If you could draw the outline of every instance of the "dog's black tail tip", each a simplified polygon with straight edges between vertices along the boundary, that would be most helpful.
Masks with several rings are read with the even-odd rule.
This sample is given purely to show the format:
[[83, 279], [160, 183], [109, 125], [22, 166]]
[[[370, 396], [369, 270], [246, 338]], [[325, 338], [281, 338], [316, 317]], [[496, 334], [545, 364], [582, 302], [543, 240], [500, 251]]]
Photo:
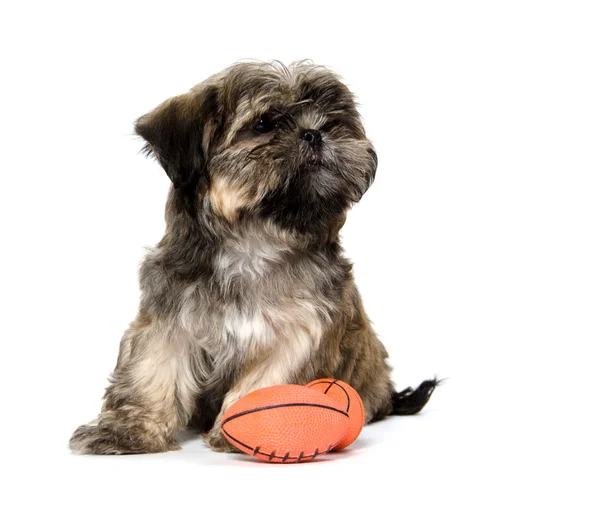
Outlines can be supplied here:
[[412, 415], [420, 412], [427, 403], [436, 387], [442, 382], [435, 378], [422, 382], [416, 389], [410, 387], [398, 392], [393, 392], [392, 397], [392, 415]]

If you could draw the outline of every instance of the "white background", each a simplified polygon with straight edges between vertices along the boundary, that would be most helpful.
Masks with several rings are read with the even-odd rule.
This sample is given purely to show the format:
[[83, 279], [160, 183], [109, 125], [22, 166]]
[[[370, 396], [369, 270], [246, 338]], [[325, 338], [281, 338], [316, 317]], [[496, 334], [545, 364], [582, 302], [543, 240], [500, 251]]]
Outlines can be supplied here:
[[[1, 76], [1, 197], [2, 438], [0, 519], [7, 520], [200, 520], [207, 518], [281, 520], [598, 520], [598, 351], [600, 347], [600, 18], [597, 3], [570, 1], [434, 2], [280, 2], [97, 2], [5, 2], [0, 12]], [[265, 465], [243, 457], [211, 453], [191, 435], [180, 452], [152, 456], [86, 457], [69, 455], [66, 444], [74, 428], [96, 416], [108, 374], [115, 365], [120, 335], [137, 310], [137, 269], [145, 248], [161, 239], [168, 179], [156, 164], [137, 153], [142, 145], [132, 134], [132, 121], [161, 102], [242, 58], [310, 59], [339, 71], [359, 98], [367, 130], [381, 159], [376, 182], [349, 219], [342, 235], [370, 316], [390, 353], [398, 386], [415, 385], [434, 374], [447, 379], [421, 416], [390, 419], [366, 429], [351, 451], [298, 466]]]

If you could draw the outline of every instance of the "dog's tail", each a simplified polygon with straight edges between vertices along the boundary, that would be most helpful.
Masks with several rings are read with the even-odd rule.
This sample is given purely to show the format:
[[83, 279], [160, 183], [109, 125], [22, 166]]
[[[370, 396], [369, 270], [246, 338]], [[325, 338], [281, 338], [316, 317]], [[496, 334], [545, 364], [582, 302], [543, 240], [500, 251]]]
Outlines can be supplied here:
[[441, 381], [434, 377], [433, 379], [424, 381], [415, 389], [409, 387], [399, 392], [393, 392], [392, 397], [392, 410], [391, 415], [412, 415], [417, 413], [422, 410], [429, 400], [435, 388], [439, 385]]

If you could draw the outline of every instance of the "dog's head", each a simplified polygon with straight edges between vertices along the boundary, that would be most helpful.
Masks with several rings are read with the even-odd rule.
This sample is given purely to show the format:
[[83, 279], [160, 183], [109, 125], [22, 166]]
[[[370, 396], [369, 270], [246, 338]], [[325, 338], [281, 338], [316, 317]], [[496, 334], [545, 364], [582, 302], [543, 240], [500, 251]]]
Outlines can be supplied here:
[[293, 233], [328, 234], [342, 223], [347, 209], [360, 199], [374, 179], [378, 159], [366, 136], [351, 93], [335, 74], [324, 68], [301, 62], [286, 67], [278, 63], [239, 63], [199, 84], [186, 94], [170, 99], [137, 121], [135, 131], [147, 141], [146, 150], [155, 155], [173, 182], [174, 191], [193, 196], [201, 207], [231, 224], [246, 219], [265, 219]]

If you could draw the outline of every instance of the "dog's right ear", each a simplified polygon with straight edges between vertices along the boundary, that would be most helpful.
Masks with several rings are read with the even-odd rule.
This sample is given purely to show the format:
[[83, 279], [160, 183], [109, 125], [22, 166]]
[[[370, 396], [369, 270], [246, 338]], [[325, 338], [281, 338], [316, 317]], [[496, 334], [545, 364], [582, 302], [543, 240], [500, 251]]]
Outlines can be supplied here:
[[206, 154], [209, 140], [204, 131], [208, 122], [216, 117], [218, 88], [212, 86], [201, 89], [196, 89], [166, 101], [149, 113], [139, 118], [135, 125], [135, 132], [147, 142], [143, 150], [157, 158], [176, 188], [189, 188], [197, 185], [200, 180], [207, 177], [206, 166]]

